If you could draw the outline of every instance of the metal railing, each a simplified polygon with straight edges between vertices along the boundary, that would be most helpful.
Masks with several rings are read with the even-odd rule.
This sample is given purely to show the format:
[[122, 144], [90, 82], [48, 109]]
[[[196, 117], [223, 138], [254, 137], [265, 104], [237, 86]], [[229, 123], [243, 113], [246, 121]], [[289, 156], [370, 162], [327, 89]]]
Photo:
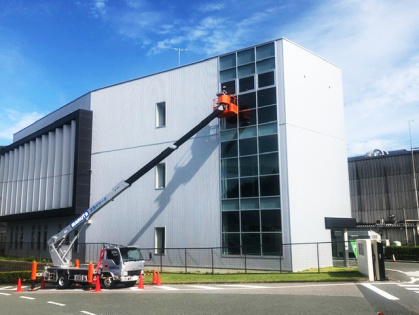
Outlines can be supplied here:
[[[162, 249], [150, 248], [141, 248], [142, 255], [146, 260], [146, 269], [152, 269], [157, 268], [161, 271], [196, 272], [216, 273], [221, 272], [292, 272], [296, 271], [321, 272], [327, 272], [327, 267], [353, 267], [357, 265], [355, 256], [349, 243], [337, 242], [318, 242], [314, 243], [283, 244], [279, 247], [244, 246], [200, 248], [166, 248]], [[31, 242], [12, 243], [6, 242], [0, 242], [0, 255], [12, 257], [18, 256], [25, 257], [33, 257], [39, 261], [50, 259], [48, 248], [42, 244], [38, 245]], [[80, 262], [98, 262], [100, 251], [104, 244], [100, 243], [79, 243], [73, 248], [72, 260], [79, 259]], [[345, 260], [344, 250], [346, 244], [349, 252]]]

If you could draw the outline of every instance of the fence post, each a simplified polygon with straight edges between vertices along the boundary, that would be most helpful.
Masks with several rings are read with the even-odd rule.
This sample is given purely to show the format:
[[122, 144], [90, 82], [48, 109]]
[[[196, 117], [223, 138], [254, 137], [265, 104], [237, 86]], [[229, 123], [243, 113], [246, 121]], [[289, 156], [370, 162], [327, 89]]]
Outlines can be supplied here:
[[320, 273], [320, 266], [319, 251], [319, 243], [317, 243], [317, 255], [318, 269], [318, 273]]
[[214, 259], [213, 248], [211, 248], [211, 256], [212, 264], [211, 262], [212, 268], [212, 274], [214, 274]]
[[162, 272], [162, 258], [163, 254], [161, 251], [160, 256], [160, 272]]
[[187, 273], [187, 250], [185, 247], [185, 273]]
[[283, 256], [279, 256], [280, 269], [280, 273], [282, 273], [282, 260]]
[[244, 257], [245, 272], [247, 275], [247, 261], [246, 252], [246, 248], [245, 246], [243, 247]]

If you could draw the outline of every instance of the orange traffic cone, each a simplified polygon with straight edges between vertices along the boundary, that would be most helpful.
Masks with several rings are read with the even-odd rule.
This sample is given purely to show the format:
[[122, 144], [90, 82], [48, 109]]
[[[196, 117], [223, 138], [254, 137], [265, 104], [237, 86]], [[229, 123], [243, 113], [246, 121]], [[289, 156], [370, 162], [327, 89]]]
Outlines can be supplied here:
[[144, 289], [143, 276], [144, 275], [140, 274], [139, 285], [138, 284], [138, 289]]
[[393, 260], [393, 262], [396, 262], [396, 259], [394, 253], [392, 254]]
[[43, 277], [42, 276], [41, 289], [45, 289], [45, 278]]
[[101, 292], [100, 281], [98, 274], [96, 277], [96, 281], [95, 290], [94, 292]]
[[153, 277], [152, 284], [156, 284], [157, 283], [156, 272], [153, 268]]
[[21, 287], [21, 280], [19, 277], [18, 281], [17, 290], [14, 292], [23, 292], [22, 288]]
[[161, 273], [157, 272], [157, 279], [156, 286], [161, 286], [162, 285], [161, 282], [160, 274]]

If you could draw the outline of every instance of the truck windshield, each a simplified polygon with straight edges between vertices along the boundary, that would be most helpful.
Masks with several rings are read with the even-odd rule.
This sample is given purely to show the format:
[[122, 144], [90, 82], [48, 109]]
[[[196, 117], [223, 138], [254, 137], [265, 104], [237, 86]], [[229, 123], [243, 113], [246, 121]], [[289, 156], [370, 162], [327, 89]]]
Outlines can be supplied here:
[[122, 257], [122, 260], [126, 262], [129, 261], [136, 261], [143, 260], [142, 253], [141, 255], [140, 249], [136, 248], [120, 248], [120, 252]]

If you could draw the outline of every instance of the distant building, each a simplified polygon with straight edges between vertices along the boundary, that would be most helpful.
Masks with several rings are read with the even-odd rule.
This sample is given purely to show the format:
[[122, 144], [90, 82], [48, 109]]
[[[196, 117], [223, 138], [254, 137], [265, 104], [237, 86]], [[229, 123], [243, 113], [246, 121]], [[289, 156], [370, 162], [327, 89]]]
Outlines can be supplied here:
[[[30, 249], [47, 251], [46, 241], [105, 195], [120, 181], [126, 179], [212, 112], [212, 101], [225, 86], [229, 94], [238, 96], [239, 117], [216, 119], [130, 188], [94, 216], [88, 229], [80, 231], [80, 242], [134, 244], [161, 252], [166, 248], [220, 247], [221, 259], [234, 259], [242, 255], [252, 256], [261, 267], [267, 260], [276, 261], [281, 254], [284, 269], [299, 270], [318, 266], [316, 255], [308, 255], [303, 247], [292, 249], [281, 244], [331, 241], [331, 232], [325, 228], [325, 217], [350, 217], [350, 210], [341, 70], [324, 59], [285, 39], [281, 39], [243, 49], [178, 68], [92, 91], [53, 112], [14, 135], [14, 143], [0, 151], [0, 189], [1, 195], [0, 220], [7, 222], [8, 251], [17, 251], [23, 242], [31, 243]], [[332, 262], [331, 250], [322, 252], [321, 264], [330, 266]]]
[[418, 179], [419, 159], [419, 151], [414, 151], [414, 158], [413, 162], [411, 151], [401, 150], [388, 152], [380, 150], [376, 150], [364, 156], [352, 157], [348, 159], [352, 217], [356, 218], [358, 229], [363, 230], [372, 230], [379, 233], [383, 239], [388, 239], [392, 243], [397, 240], [403, 244], [419, 245], [418, 230], [418, 211], [417, 190], [415, 191], [414, 178], [413, 165], [415, 165], [416, 180]]

